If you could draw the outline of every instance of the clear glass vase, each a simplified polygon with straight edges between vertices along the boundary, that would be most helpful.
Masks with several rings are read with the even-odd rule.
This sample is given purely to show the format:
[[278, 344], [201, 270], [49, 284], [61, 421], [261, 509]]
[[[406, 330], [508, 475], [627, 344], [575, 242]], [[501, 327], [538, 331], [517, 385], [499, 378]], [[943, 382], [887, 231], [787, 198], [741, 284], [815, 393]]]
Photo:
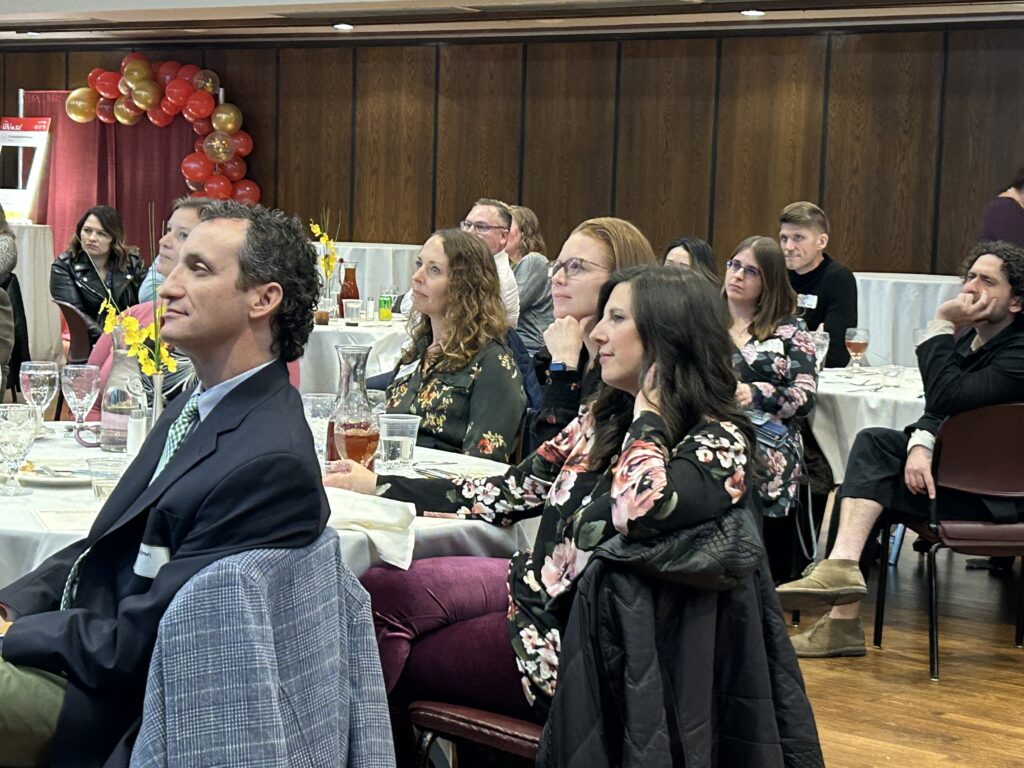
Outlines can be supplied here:
[[129, 419], [133, 410], [145, 407], [141, 376], [137, 359], [129, 356], [124, 338], [124, 329], [116, 326], [112, 332], [113, 352], [113, 362], [101, 400], [101, 427], [100, 446], [102, 450], [112, 452], [126, 452]]
[[338, 356], [340, 369], [340, 383], [338, 397], [328, 427], [327, 448], [329, 461], [349, 458], [367, 467], [371, 466], [379, 442], [379, 427], [366, 393], [365, 378], [366, 365], [371, 348], [367, 346], [336, 345], [335, 349]]

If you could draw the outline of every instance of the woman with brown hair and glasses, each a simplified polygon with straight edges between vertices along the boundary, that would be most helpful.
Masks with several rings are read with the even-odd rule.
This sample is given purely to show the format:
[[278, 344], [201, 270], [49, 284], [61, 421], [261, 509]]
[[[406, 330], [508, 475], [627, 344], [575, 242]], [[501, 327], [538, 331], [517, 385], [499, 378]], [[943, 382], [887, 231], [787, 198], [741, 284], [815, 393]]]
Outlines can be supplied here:
[[81, 311], [89, 321], [90, 340], [94, 344], [100, 335], [100, 307], [109, 300], [119, 311], [138, 303], [139, 288], [145, 275], [145, 269], [136, 251], [125, 245], [125, 230], [120, 216], [116, 210], [107, 206], [96, 206], [86, 211], [78, 223], [67, 251], [58, 256], [51, 266], [50, 291], [53, 299], [69, 303]]
[[481, 240], [460, 230], [446, 228], [429, 237], [417, 258], [411, 285], [412, 305], [421, 318], [412, 330], [412, 342], [399, 361], [394, 378], [387, 388], [387, 412], [420, 415], [422, 420], [417, 444], [506, 462], [512, 454], [526, 402], [521, 374], [504, 342], [508, 329], [506, 311], [501, 297], [496, 263]]

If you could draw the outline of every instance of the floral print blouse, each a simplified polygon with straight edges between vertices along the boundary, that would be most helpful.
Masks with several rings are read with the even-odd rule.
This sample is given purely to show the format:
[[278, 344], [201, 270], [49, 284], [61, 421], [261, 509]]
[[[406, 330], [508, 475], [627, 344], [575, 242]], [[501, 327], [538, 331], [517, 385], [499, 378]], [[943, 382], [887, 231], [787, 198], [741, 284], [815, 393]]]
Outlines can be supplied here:
[[588, 411], [569, 424], [557, 437], [541, 445], [535, 453], [500, 477], [435, 480], [382, 476], [377, 481], [385, 496], [414, 502], [424, 515], [452, 515], [509, 525], [525, 518], [542, 515], [533, 551], [516, 552], [510, 560], [508, 629], [526, 697], [540, 717], [545, 718], [557, 681], [561, 635], [566, 624], [578, 579], [595, 547], [619, 534], [635, 539], [651, 538], [713, 519], [744, 500], [748, 448], [741, 432], [730, 422], [707, 422], [698, 426], [673, 448], [668, 442], [664, 420], [653, 412], [643, 412], [632, 422], [619, 453], [604, 472], [589, 471], [588, 458], [594, 446], [594, 418]]
[[813, 341], [803, 320], [791, 316], [783, 319], [768, 338], [761, 342], [752, 338], [734, 353], [734, 367], [739, 381], [750, 385], [753, 399], [747, 410], [753, 420], [763, 417], [788, 428], [788, 436], [779, 448], [759, 444], [767, 475], [759, 489], [764, 515], [771, 517], [784, 517], [796, 498], [799, 480], [803, 473], [803, 444], [800, 432], [800, 423], [811, 411], [816, 399], [817, 376]]
[[386, 412], [418, 415], [422, 417], [417, 444], [507, 462], [515, 449], [517, 435], [525, 410], [526, 401], [521, 374], [511, 353], [500, 342], [491, 340], [461, 371], [422, 370], [422, 355], [411, 363], [398, 366], [395, 377], [387, 389]]

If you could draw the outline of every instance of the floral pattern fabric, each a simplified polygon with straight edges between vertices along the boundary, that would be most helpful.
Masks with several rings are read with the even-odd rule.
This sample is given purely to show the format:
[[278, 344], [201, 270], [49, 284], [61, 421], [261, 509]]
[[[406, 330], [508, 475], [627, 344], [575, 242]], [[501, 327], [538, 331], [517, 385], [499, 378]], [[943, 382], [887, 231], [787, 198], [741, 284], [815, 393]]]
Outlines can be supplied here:
[[797, 496], [799, 481], [803, 474], [803, 444], [800, 432], [800, 423], [813, 410], [817, 388], [817, 376], [813, 341], [802, 319], [787, 316], [777, 326], [771, 335], [762, 342], [752, 338], [733, 354], [738, 381], [750, 385], [753, 399], [747, 410], [755, 421], [763, 417], [786, 428], [789, 434], [778, 448], [759, 444], [767, 475], [759, 489], [764, 515], [771, 517], [784, 517]]
[[517, 434], [525, 411], [526, 400], [520, 372], [511, 353], [500, 342], [492, 341], [479, 352], [464, 369], [453, 371], [422, 370], [422, 349], [420, 360], [398, 368], [398, 372], [387, 390], [387, 412], [420, 415], [421, 419], [418, 444], [506, 462], [515, 450]]
[[517, 466], [499, 477], [434, 480], [381, 477], [379, 483], [386, 486], [385, 495], [413, 502], [428, 515], [452, 515], [508, 525], [529, 517], [542, 516], [533, 551], [518, 552], [510, 559], [508, 629], [527, 698], [541, 716], [545, 716], [557, 679], [561, 635], [567, 621], [577, 579], [597, 546], [619, 534], [634, 539], [652, 538], [716, 518], [744, 499], [748, 449], [742, 433], [730, 422], [709, 422], [698, 426], [675, 447], [669, 446], [663, 419], [650, 411], [636, 417], [624, 440], [621, 452], [606, 471], [592, 472], [587, 464], [594, 444], [595, 427], [592, 415], [586, 412]]

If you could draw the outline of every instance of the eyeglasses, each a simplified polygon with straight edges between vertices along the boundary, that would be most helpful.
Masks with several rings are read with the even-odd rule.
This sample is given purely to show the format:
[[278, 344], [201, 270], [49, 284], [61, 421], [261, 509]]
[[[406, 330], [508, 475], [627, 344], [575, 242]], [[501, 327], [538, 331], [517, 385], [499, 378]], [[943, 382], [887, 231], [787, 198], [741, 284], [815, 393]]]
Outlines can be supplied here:
[[586, 271], [584, 264], [588, 264], [595, 268], [605, 271], [612, 271], [610, 268], [579, 257], [572, 257], [561, 261], [557, 261], [548, 265], [548, 275], [551, 280], [560, 270], [564, 270], [566, 278], [573, 278]]
[[492, 225], [482, 222], [476, 222], [465, 220], [460, 222], [460, 227], [463, 231], [468, 232], [472, 231], [479, 235], [484, 235], [493, 230], [505, 230], [508, 228], [501, 225]]
[[737, 259], [730, 259], [725, 263], [726, 271], [742, 271], [746, 277], [757, 278], [761, 277], [761, 272], [757, 267], [753, 266], [745, 265]]

